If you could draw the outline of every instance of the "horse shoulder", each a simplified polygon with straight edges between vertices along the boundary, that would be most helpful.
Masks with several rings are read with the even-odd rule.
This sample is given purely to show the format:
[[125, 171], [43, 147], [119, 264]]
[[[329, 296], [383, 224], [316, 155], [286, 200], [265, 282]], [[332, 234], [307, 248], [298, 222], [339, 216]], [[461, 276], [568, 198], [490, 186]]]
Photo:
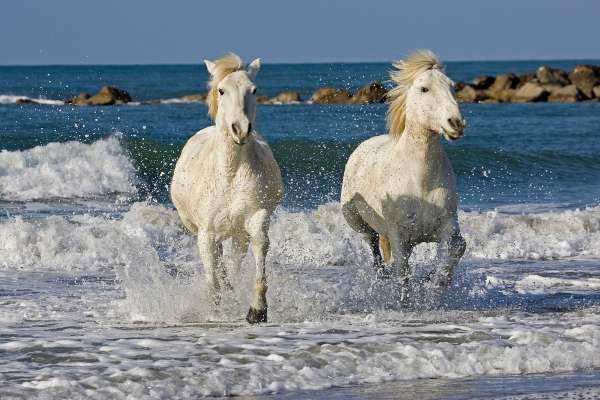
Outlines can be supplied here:
[[345, 167], [342, 189], [342, 204], [354, 197], [357, 192], [367, 196], [377, 193], [381, 183], [380, 176], [385, 173], [386, 158], [385, 154], [389, 151], [390, 139], [389, 135], [379, 135], [370, 138], [360, 144], [351, 154]]
[[215, 127], [211, 126], [203, 129], [192, 136], [185, 144], [177, 161], [175, 168], [171, 185], [171, 196], [173, 203], [180, 214], [184, 214], [189, 219], [195, 220], [196, 197], [194, 192], [202, 182], [210, 183], [212, 179], [210, 175], [209, 169], [203, 168], [203, 164], [208, 162], [207, 155], [211, 152], [210, 148], [212, 144], [216, 131]]
[[248, 171], [242, 172], [242, 175], [255, 177], [247, 181], [248, 185], [252, 185], [252, 188], [248, 187], [248, 190], [253, 192], [261, 204], [268, 203], [268, 208], [274, 208], [280, 203], [283, 193], [283, 183], [280, 170], [270, 147], [266, 141], [259, 134], [255, 134], [255, 139], [249, 159]]

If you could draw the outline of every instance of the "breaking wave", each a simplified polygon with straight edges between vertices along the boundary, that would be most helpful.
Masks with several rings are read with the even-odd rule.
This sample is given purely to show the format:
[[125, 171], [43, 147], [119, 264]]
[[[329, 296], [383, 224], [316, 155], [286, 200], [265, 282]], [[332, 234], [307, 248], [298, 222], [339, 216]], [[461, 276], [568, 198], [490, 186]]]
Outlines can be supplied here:
[[121, 146], [117, 137], [113, 136], [90, 144], [73, 141], [61, 143], [52, 143], [26, 150], [16, 151], [8, 151], [4, 150], [0, 152], [0, 200], [21, 201], [55, 198], [88, 197], [119, 193], [131, 195], [137, 192], [135, 185], [135, 168]]

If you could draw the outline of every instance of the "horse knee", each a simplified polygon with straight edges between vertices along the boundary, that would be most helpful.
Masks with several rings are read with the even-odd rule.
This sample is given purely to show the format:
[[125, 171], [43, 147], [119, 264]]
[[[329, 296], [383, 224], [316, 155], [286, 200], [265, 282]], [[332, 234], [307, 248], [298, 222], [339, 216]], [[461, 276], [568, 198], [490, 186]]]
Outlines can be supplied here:
[[250, 237], [252, 242], [254, 242], [264, 236], [266, 236], [270, 219], [270, 216], [266, 209], [261, 209], [255, 213], [246, 221], [245, 226], [246, 231]]

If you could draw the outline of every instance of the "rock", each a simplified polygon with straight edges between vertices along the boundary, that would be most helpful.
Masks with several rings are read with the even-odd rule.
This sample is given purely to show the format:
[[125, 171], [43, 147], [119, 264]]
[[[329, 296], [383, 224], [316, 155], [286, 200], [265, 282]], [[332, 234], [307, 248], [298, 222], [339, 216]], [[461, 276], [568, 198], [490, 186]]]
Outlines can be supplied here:
[[98, 93], [86, 100], [88, 105], [103, 105], [124, 104], [129, 102], [132, 100], [129, 94], [124, 90], [115, 87], [109, 86], [104, 86]]
[[18, 98], [15, 103], [16, 104], [37, 104], [37, 102], [32, 99], [24, 97], [25, 98]]
[[89, 93], [80, 93], [79, 95], [65, 101], [66, 104], [81, 105], [87, 105], [88, 103], [88, 99], [92, 97]]
[[487, 99], [487, 95], [482, 90], [477, 90], [471, 85], [464, 85], [461, 89], [456, 92], [456, 96], [458, 101], [468, 103], [479, 102]]
[[472, 82], [473, 84], [473, 88], [479, 90], [484, 90], [490, 88], [490, 86], [494, 83], [496, 78], [492, 76], [479, 76], [475, 78], [474, 78]]
[[512, 96], [515, 92], [514, 90], [517, 86], [519, 84], [519, 80], [514, 74], [510, 73], [511, 74], [502, 74], [497, 76], [493, 84], [489, 88], [486, 93], [489, 97], [495, 100], [502, 102], [506, 102], [511, 101]]
[[512, 95], [511, 100], [515, 102], [534, 102], [547, 101], [549, 94], [549, 92], [537, 83], [527, 82]]
[[600, 67], [596, 67], [589, 65], [577, 65], [573, 71], [569, 74], [569, 78], [574, 85], [588, 98], [590, 99], [594, 97], [593, 87], [600, 84]]
[[502, 74], [497, 76], [493, 84], [488, 89], [493, 92], [496, 91], [500, 91], [508, 89], [515, 89], [518, 84], [519, 80], [514, 74], [511, 73], [507, 74]]
[[258, 104], [268, 104], [270, 100], [269, 97], [263, 95], [259, 95], [255, 97]]
[[364, 104], [381, 103], [385, 102], [387, 91], [380, 81], [373, 81], [358, 90], [351, 100], [352, 103], [360, 104]]
[[291, 104], [298, 103], [301, 101], [299, 93], [294, 91], [285, 91], [280, 93], [276, 96], [268, 100], [269, 105], [270, 104]]
[[580, 101], [584, 98], [581, 93], [574, 84], [563, 86], [555, 86], [551, 88], [545, 87], [550, 93], [547, 101], [554, 102], [563, 102], [570, 103]]
[[317, 90], [311, 97], [310, 101], [317, 104], [340, 104], [349, 103], [352, 96], [347, 90], [328, 87], [324, 87]]
[[517, 84], [515, 88], [517, 89], [521, 87], [528, 82], [539, 83], [539, 82], [535, 73], [525, 73], [527, 74], [522, 74], [517, 77], [518, 80]]
[[559, 69], [555, 69], [547, 66], [542, 66], [537, 69], [536, 73], [536, 77], [540, 84], [544, 85], [547, 84], [554, 84], [564, 86], [569, 85], [568, 74], [564, 71]]
[[600, 85], [593, 87], [593, 94], [595, 95], [596, 99], [600, 99]]

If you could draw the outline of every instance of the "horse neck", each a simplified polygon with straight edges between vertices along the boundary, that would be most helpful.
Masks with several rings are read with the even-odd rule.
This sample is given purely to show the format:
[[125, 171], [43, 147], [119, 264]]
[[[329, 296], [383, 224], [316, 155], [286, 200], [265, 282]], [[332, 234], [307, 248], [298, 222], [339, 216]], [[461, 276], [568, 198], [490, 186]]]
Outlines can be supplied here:
[[411, 166], [425, 180], [440, 173], [443, 166], [442, 158], [446, 156], [440, 141], [440, 135], [417, 124], [411, 123], [407, 121], [405, 129], [396, 144], [395, 151], [399, 152], [407, 156], [407, 158], [414, 161]]
[[253, 140], [250, 136], [247, 142], [242, 146], [235, 144], [225, 129], [221, 129], [218, 125], [216, 126], [217, 132], [217, 145], [215, 150], [220, 169], [222, 169], [226, 177], [232, 178], [241, 165], [246, 162], [245, 152], [251, 143], [248, 143]]

